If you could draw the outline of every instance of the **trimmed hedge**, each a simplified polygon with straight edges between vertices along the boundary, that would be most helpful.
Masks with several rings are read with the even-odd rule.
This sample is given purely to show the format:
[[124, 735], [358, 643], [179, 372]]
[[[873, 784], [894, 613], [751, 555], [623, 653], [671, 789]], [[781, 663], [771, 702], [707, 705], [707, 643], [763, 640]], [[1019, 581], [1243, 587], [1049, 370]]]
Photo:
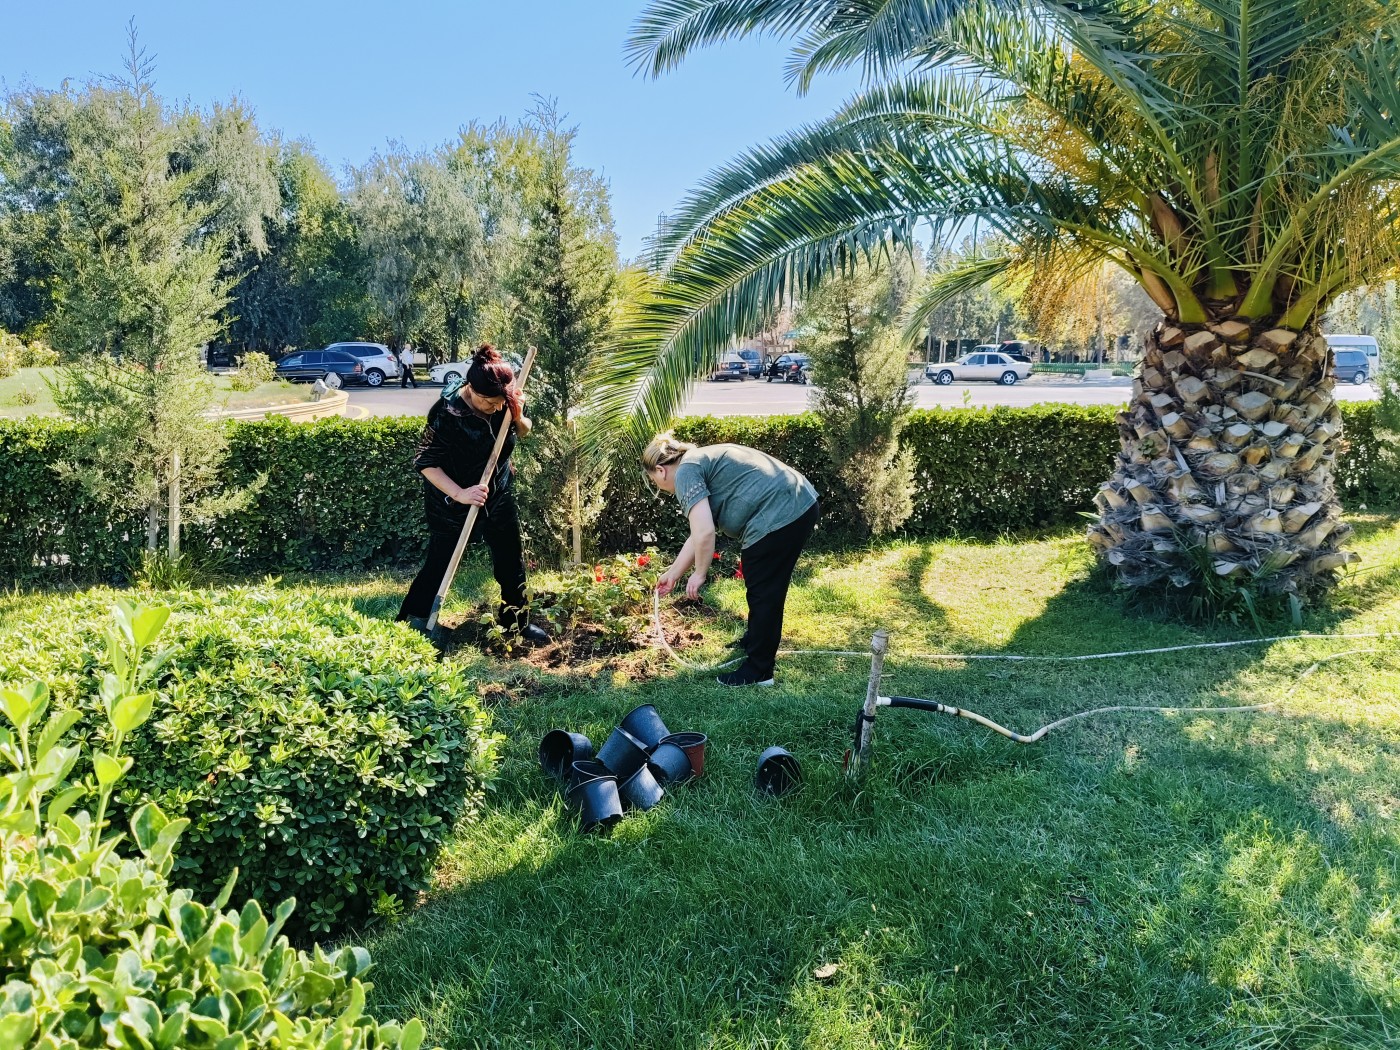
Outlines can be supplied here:
[[[336, 603], [255, 586], [162, 595], [173, 611], [160, 642], [173, 650], [150, 685], [160, 692], [152, 719], [126, 741], [126, 752], [136, 760], [116, 799], [128, 814], [149, 799], [173, 818], [190, 818], [171, 878], [212, 896], [238, 868], [240, 892], [267, 901], [298, 898], [291, 929], [321, 933], [361, 921], [390, 893], [405, 904], [426, 887], [439, 848], [456, 822], [474, 811], [493, 769], [497, 744], [471, 683], [439, 661], [431, 643], [406, 627], [369, 618]], [[100, 590], [27, 609], [0, 632], [0, 682], [46, 678], [59, 706], [81, 705], [85, 729], [94, 746], [109, 749], [99, 685], [108, 666], [103, 632], [117, 595]]]
[[[205, 529], [187, 528], [186, 543], [205, 543], [225, 553], [233, 570], [246, 575], [294, 570], [347, 570], [420, 561], [426, 543], [419, 480], [410, 463], [423, 422], [416, 418], [335, 419], [299, 425], [280, 418], [230, 425], [229, 485], [242, 486], [265, 474], [266, 482], [247, 508]], [[1110, 472], [1118, 441], [1112, 407], [1045, 406], [1025, 408], [915, 410], [901, 440], [916, 453], [918, 491], [905, 534], [929, 536], [1005, 532], [1072, 521]], [[0, 578], [105, 580], [121, 573], [127, 552], [144, 539], [144, 524], [135, 516], [122, 517], [88, 499], [74, 479], [60, 478], [52, 469], [74, 432], [73, 424], [44, 418], [0, 422]], [[692, 418], [679, 421], [677, 434], [696, 443], [737, 442], [761, 448], [803, 471], [823, 495], [823, 533], [839, 541], [851, 497], [829, 470], [816, 415], [765, 417]], [[633, 550], [653, 541], [666, 550], [682, 543], [686, 527], [673, 505], [654, 502], [634, 462], [619, 463], [608, 485], [606, 510], [596, 534], [599, 553]], [[1379, 501], [1372, 433], [1374, 406], [1369, 403], [1342, 403], [1347, 440], [1335, 474], [1338, 491], [1350, 505]]]

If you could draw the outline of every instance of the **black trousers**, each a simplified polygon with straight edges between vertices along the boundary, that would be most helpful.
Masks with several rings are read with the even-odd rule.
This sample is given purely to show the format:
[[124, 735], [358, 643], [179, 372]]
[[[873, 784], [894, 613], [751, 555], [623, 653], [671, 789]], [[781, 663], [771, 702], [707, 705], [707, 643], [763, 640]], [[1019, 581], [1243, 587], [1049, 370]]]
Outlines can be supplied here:
[[820, 512], [820, 503], [815, 503], [802, 516], [743, 549], [741, 557], [749, 612], [748, 625], [742, 640], [742, 647], [748, 656], [744, 666], [761, 680], [772, 677], [781, 637], [786, 598], [797, 560], [816, 526]]
[[413, 366], [409, 366], [401, 365], [400, 382], [401, 389], [411, 386], [416, 389], [417, 384], [413, 372]]
[[[528, 623], [528, 608], [526, 590], [526, 571], [517, 509], [513, 498], [503, 498], [493, 502], [490, 513], [479, 513], [471, 536], [471, 543], [485, 542], [491, 552], [494, 576], [501, 589], [501, 605], [498, 615], [503, 627], [519, 629]], [[448, 567], [460, 533], [460, 528], [450, 528], [450, 523], [432, 522], [428, 549], [424, 565], [413, 581], [397, 615], [400, 622], [413, 617], [425, 618], [430, 614], [434, 598]]]

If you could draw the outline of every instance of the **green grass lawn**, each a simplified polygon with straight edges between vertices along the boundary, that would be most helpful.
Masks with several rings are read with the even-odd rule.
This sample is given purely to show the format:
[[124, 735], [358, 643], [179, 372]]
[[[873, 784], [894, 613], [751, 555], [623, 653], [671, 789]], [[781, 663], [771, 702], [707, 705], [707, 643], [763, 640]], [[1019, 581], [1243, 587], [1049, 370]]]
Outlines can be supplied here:
[[[840, 766], [867, 678], [862, 659], [786, 657], [777, 689], [734, 692], [657, 660], [635, 680], [607, 674], [569, 680], [506, 664], [467, 670], [507, 686], [495, 717], [510, 741], [489, 817], [456, 838], [425, 907], [369, 940], [379, 966], [374, 1001], [399, 1014], [420, 1013], [443, 1046], [658, 1047], [1380, 1047], [1400, 1037], [1400, 679], [1394, 642], [1293, 643], [1084, 664], [927, 663], [899, 655], [926, 651], [1076, 653], [1248, 637], [1241, 629], [1194, 629], [1134, 614], [1093, 578], [1077, 535], [1019, 544], [920, 543], [805, 560], [789, 606], [787, 640], [795, 648], [863, 648], [878, 624], [893, 630], [888, 690], [963, 705], [1023, 731], [1080, 708], [1122, 703], [1218, 706], [1281, 699], [1277, 713], [1198, 716], [1113, 715], [1073, 725], [1027, 748], [959, 720], [887, 710], [876, 725], [875, 766], [865, 784], [847, 783]], [[582, 838], [535, 760], [538, 738], [555, 725], [587, 732], [597, 744], [631, 706], [654, 702], [672, 729], [700, 729], [712, 738], [707, 776], [602, 839]], [[1400, 630], [1400, 522], [1374, 517], [1357, 520], [1366, 568], [1310, 630]], [[751, 788], [756, 756], [775, 743], [800, 757], [808, 783], [796, 797], [763, 800]], [[711, 594], [722, 615], [703, 624], [712, 655], [740, 629], [741, 585], [727, 580]], [[382, 580], [360, 595], [388, 610], [399, 586]], [[1383, 647], [1327, 662], [1300, 683], [1298, 675], [1320, 656]]]
[[[957, 703], [1024, 732], [1072, 711], [1109, 704], [1233, 705], [1280, 700], [1276, 712], [1235, 715], [1113, 715], [1072, 724], [1033, 746], [1018, 746], [964, 721], [898, 709], [880, 714], [870, 777], [854, 785], [840, 771], [868, 674], [862, 658], [783, 657], [776, 689], [730, 691], [655, 656], [571, 676], [468, 654], [455, 659], [493, 701], [496, 725], [509, 739], [485, 819], [457, 833], [424, 904], [402, 921], [364, 935], [377, 963], [370, 1006], [396, 1016], [418, 1013], [443, 1047], [865, 1048], [1386, 1047], [1400, 1038], [1400, 678], [1395, 641], [1297, 642], [1080, 664], [933, 663], [908, 656], [920, 652], [1080, 653], [1249, 637], [1242, 627], [1191, 627], [1132, 610], [1094, 576], [1078, 534], [1060, 533], [1019, 543], [897, 543], [862, 552], [804, 557], [788, 609], [786, 643], [795, 648], [864, 648], [877, 625], [893, 632], [887, 691]], [[706, 731], [711, 741], [706, 775], [647, 814], [627, 817], [609, 839], [582, 837], [535, 759], [539, 737], [555, 726], [587, 732], [598, 745], [627, 710], [654, 702], [672, 729]], [[1339, 591], [1332, 611], [1305, 624], [1311, 631], [1400, 631], [1400, 518], [1354, 517], [1364, 569]], [[706, 641], [687, 655], [716, 658], [741, 628], [742, 583], [725, 579], [709, 590], [710, 615], [691, 614]], [[400, 575], [284, 583], [342, 596], [370, 614], [392, 615], [407, 581]], [[758, 752], [777, 743], [799, 756], [807, 784], [785, 800], [759, 798], [751, 785]], [[473, 600], [486, 568], [470, 562], [457, 608]], [[0, 595], [0, 620], [30, 597]], [[1299, 678], [1316, 659], [1355, 650]]]
[[[55, 375], [56, 368], [25, 368], [6, 378], [0, 378], [0, 418], [15, 418], [33, 415], [58, 415], [47, 382]], [[216, 405], [232, 409], [300, 403], [309, 399], [310, 386], [296, 385], [279, 380], [263, 384], [250, 391], [236, 391], [231, 388], [227, 375], [214, 376], [217, 394]]]

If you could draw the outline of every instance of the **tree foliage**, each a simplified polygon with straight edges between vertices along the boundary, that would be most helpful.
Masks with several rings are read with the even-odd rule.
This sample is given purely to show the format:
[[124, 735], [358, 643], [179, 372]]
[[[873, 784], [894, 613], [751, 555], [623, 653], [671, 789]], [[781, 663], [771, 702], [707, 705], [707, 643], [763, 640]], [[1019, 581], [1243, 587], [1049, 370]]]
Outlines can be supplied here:
[[223, 430], [205, 415], [213, 403], [212, 381], [201, 365], [200, 348], [217, 334], [228, 287], [220, 272], [229, 232], [219, 230], [212, 205], [199, 200], [196, 169], [174, 162], [182, 132], [153, 91], [149, 65], [133, 38], [126, 78], [49, 100], [63, 116], [55, 133], [57, 147], [35, 191], [50, 196], [49, 218], [54, 233], [51, 252], [54, 310], [47, 324], [54, 342], [68, 357], [54, 390], [55, 404], [87, 428], [81, 480], [97, 496], [118, 505], [147, 510], [147, 548], [155, 549], [161, 513], [172, 485], [177, 486], [173, 503], [186, 506], [212, 483], [224, 450]]
[[371, 306], [367, 291], [367, 265], [352, 214], [325, 166], [307, 144], [296, 142], [281, 144], [276, 161], [278, 204], [274, 217], [265, 221], [266, 250], [247, 265], [230, 295], [228, 334], [234, 345], [276, 356], [287, 347], [318, 346], [369, 333]]
[[502, 122], [488, 127], [470, 125], [463, 129], [457, 145], [415, 155], [395, 146], [355, 172], [350, 200], [368, 261], [370, 293], [396, 344], [413, 337], [445, 346], [447, 360], [459, 360], [462, 348], [492, 335], [504, 316], [501, 304], [519, 251], [522, 210], [520, 194], [512, 192], [515, 176], [508, 170], [521, 133]]
[[898, 321], [918, 275], [911, 258], [900, 252], [879, 265], [856, 263], [824, 280], [797, 312], [798, 350], [810, 355], [816, 389], [811, 406], [822, 420], [822, 439], [833, 469], [852, 497], [845, 514], [869, 536], [893, 532], [912, 512], [914, 457], [898, 440], [913, 403], [907, 390], [907, 370]]
[[554, 555], [570, 549], [572, 534], [587, 529], [601, 512], [605, 473], [584, 461], [571, 417], [586, 399], [585, 378], [590, 359], [606, 337], [612, 321], [617, 287], [618, 257], [607, 186], [595, 172], [577, 165], [573, 152], [577, 129], [566, 125], [554, 102], [540, 99], [526, 126], [536, 158], [530, 181], [523, 186], [527, 225], [520, 266], [513, 278], [519, 343], [536, 347], [538, 354], [530, 380], [531, 416], [537, 429], [523, 450], [522, 473], [527, 481], [521, 509], [536, 534], [539, 552]]

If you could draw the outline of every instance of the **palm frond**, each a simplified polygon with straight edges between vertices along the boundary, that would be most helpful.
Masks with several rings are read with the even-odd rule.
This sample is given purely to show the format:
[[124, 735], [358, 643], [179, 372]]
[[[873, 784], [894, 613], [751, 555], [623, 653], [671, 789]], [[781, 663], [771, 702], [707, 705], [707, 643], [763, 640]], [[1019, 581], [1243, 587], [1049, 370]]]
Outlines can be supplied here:
[[901, 340], [908, 346], [922, 339], [932, 317], [937, 310], [959, 296], [975, 290], [1008, 273], [1016, 263], [1015, 255], [1005, 254], [968, 260], [960, 265], [933, 277], [919, 293], [906, 319]]
[[675, 211], [671, 228], [656, 244], [662, 267], [669, 266], [681, 250], [706, 231], [709, 223], [735, 203], [788, 179], [808, 165], [825, 163], [828, 159], [883, 151], [892, 154], [939, 151], [949, 156], [993, 140], [993, 102], [984, 87], [950, 76], [939, 76], [881, 86], [856, 96], [825, 122], [802, 127], [765, 145], [754, 148], [705, 176]]
[[636, 22], [625, 46], [627, 58], [633, 67], [653, 77], [676, 68], [690, 53], [703, 47], [752, 35], [790, 37], [825, 24], [846, 4], [839, 0], [653, 0]]

